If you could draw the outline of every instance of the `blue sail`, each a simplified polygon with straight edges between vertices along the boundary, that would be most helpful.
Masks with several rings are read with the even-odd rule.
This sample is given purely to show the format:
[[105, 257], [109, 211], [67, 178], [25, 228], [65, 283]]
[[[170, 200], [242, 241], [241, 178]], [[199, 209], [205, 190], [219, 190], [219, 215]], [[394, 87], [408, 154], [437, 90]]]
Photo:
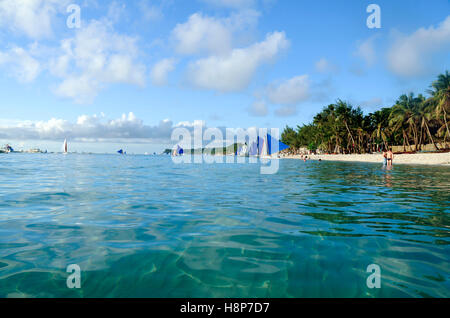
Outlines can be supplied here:
[[249, 148], [249, 154], [250, 156], [254, 156], [258, 155], [258, 146], [256, 142], [252, 142]]
[[267, 142], [267, 155], [270, 155], [275, 154], [279, 152], [288, 148], [289, 148], [289, 146], [280, 141], [268, 134], [265, 136], [268, 138], [259, 137], [258, 135], [256, 142], [251, 143], [250, 147], [249, 148], [249, 155], [253, 156], [257, 156], [263, 154], [264, 146], [265, 146], [265, 142]]
[[282, 151], [289, 148], [289, 146], [271, 136], [271, 135], [268, 134], [267, 136], [268, 146], [268, 154], [271, 155]]
[[124, 153], [123, 149], [119, 149], [121, 150], [117, 151], [117, 153], [121, 154], [125, 154]]
[[258, 155], [261, 155], [263, 153], [263, 149], [265, 141], [264, 138], [262, 138], [258, 136], [257, 140], [258, 148]]

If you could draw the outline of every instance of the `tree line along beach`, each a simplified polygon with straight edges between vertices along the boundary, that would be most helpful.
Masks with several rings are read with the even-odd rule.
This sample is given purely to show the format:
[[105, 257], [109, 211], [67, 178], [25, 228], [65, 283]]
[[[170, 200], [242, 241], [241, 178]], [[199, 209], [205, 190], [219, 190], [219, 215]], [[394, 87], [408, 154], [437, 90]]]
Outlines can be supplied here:
[[316, 115], [311, 123], [299, 126], [295, 129], [287, 126], [282, 133], [282, 141], [291, 147], [282, 156], [286, 158], [305, 158], [300, 155], [308, 155], [309, 159], [343, 161], [382, 162], [381, 151], [391, 148], [395, 154], [394, 163], [423, 164], [450, 164], [449, 122], [450, 100], [450, 75], [447, 71], [438, 76], [426, 91], [428, 98], [422, 94], [416, 95], [412, 93], [401, 95], [392, 107], [386, 107], [365, 116], [359, 107], [355, 107], [348, 102], [339, 99], [333, 104], [329, 105]]

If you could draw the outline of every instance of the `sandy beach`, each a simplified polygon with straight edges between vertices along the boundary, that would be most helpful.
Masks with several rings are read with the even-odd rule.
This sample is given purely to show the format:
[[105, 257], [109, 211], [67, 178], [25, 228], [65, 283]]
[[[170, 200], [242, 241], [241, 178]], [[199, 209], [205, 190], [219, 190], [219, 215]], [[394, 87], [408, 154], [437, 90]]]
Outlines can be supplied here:
[[[394, 164], [413, 164], [436, 165], [450, 165], [450, 152], [445, 153], [430, 153], [408, 154], [400, 154], [394, 155]], [[383, 159], [381, 154], [340, 154], [336, 155], [307, 155], [311, 160], [336, 161], [357, 162], [382, 163]], [[300, 156], [289, 156], [283, 158], [292, 159], [301, 159]]]

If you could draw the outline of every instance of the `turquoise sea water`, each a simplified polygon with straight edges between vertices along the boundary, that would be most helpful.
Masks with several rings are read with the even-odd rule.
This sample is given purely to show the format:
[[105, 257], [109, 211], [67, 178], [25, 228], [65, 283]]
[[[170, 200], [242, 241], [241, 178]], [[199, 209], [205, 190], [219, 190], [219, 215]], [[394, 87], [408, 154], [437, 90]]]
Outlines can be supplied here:
[[[9, 154], [0, 156], [0, 297], [430, 297], [450, 297], [450, 167], [395, 166], [392, 170], [383, 169], [381, 164], [310, 162], [281, 160], [278, 174], [261, 176], [259, 164], [174, 164], [169, 157], [127, 156], [103, 155]], [[77, 263], [81, 268], [81, 289], [66, 288], [66, 266]], [[366, 284], [368, 264], [378, 264], [381, 269], [381, 289], [369, 289]]]

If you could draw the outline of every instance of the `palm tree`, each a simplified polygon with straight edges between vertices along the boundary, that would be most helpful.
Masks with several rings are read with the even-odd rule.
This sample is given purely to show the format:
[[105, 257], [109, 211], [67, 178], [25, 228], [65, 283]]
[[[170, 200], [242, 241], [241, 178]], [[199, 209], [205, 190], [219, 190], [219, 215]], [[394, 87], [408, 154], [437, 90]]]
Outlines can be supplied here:
[[[330, 152], [340, 153], [342, 148], [342, 139], [340, 135], [340, 127], [339, 122], [336, 117], [335, 105], [331, 104], [325, 108], [318, 114], [314, 118], [313, 124], [316, 125], [325, 137], [327, 145], [326, 149]], [[332, 144], [333, 140], [335, 145], [333, 150]]]
[[393, 107], [390, 117], [389, 124], [395, 131], [402, 127], [402, 130], [405, 124], [406, 124], [410, 133], [412, 133], [415, 147], [415, 151], [417, 151], [422, 142], [422, 130], [421, 126], [419, 132], [420, 114], [420, 106], [423, 102], [423, 96], [414, 97], [414, 93], [410, 93], [409, 95], [402, 95]]
[[295, 149], [298, 147], [297, 140], [297, 134], [295, 131], [295, 130], [288, 126], [287, 125], [281, 136], [281, 141], [286, 144]]
[[447, 113], [449, 112], [450, 104], [450, 75], [448, 71], [446, 71], [445, 74], [440, 74], [437, 80], [432, 83], [431, 86], [432, 89], [428, 91], [432, 97], [432, 101], [434, 101], [436, 108], [435, 107], [436, 116], [439, 118], [443, 117], [444, 126], [440, 128], [443, 128], [445, 125], [444, 142], [447, 136], [450, 136], [450, 132], [448, 123], [447, 118]]
[[337, 120], [343, 123], [348, 133], [348, 136], [352, 143], [352, 148], [356, 147], [356, 144], [352, 131], [350, 130], [349, 123], [351, 123], [352, 115], [352, 107], [350, 104], [339, 99], [336, 104], [336, 110]]
[[426, 129], [426, 131], [430, 140], [434, 146], [436, 150], [440, 150], [436, 143], [431, 133], [430, 128], [430, 121], [432, 121], [433, 117], [433, 105], [423, 100], [421, 106], [419, 110], [420, 118], [421, 116], [421, 127]]
[[389, 108], [383, 108], [383, 109], [370, 114], [369, 115], [371, 122], [372, 130], [371, 137], [376, 143], [378, 148], [378, 142], [381, 140], [384, 145], [384, 148], [387, 149], [388, 147], [388, 138], [389, 120], [390, 112], [391, 112]]

